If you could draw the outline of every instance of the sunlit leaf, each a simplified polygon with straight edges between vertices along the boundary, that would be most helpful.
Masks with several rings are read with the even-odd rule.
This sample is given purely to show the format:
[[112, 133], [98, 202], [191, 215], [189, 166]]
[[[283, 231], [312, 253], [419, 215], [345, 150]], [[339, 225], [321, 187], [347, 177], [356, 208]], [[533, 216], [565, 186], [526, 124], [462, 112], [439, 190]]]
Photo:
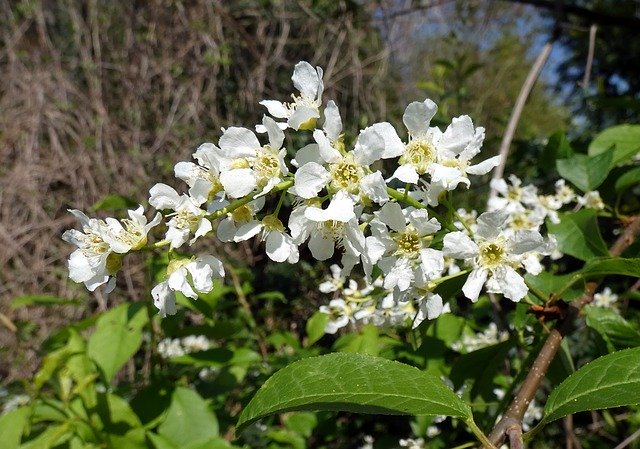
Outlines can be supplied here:
[[93, 359], [103, 372], [106, 380], [110, 382], [113, 377], [138, 350], [142, 342], [142, 330], [148, 320], [147, 312], [143, 304], [139, 303], [123, 304], [107, 312], [97, 320], [95, 332], [89, 337], [87, 348], [87, 355]]
[[598, 226], [595, 210], [590, 209], [584, 209], [577, 212], [561, 214], [559, 223], [547, 222], [548, 232], [556, 236], [559, 250], [564, 253], [585, 261], [595, 257], [604, 256], [608, 256], [609, 254], [607, 247], [601, 236]]
[[435, 376], [411, 366], [368, 355], [353, 353], [336, 353], [328, 355], [305, 359], [294, 363], [274, 374], [262, 387], [243, 411], [238, 422], [238, 432], [260, 418], [273, 414], [297, 410], [327, 410], [382, 414], [408, 414], [415, 415], [426, 414], [454, 416], [471, 419], [471, 409]]
[[601, 154], [613, 147], [613, 164], [616, 165], [631, 158], [640, 151], [640, 125], [634, 124], [625, 124], [612, 127], [606, 129], [596, 136], [589, 146], [588, 154], [592, 156]]

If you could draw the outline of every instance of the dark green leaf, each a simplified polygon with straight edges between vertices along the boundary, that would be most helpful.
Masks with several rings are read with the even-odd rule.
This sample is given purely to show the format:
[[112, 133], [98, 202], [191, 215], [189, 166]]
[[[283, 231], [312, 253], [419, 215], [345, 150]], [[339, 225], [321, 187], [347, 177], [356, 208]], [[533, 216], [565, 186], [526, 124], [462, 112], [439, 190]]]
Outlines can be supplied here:
[[613, 147], [613, 165], [616, 165], [631, 158], [640, 151], [640, 125], [632, 124], [626, 124], [609, 128], [597, 135], [590, 145], [588, 153], [592, 156], [601, 154]]
[[581, 368], [569, 377], [552, 392], [545, 406], [544, 424], [574, 413], [585, 411], [640, 404], [640, 347], [635, 348], [619, 351], [599, 358]]
[[509, 350], [513, 347], [515, 342], [511, 339], [503, 342], [468, 353], [461, 356], [457, 359], [452, 368], [450, 376], [456, 390], [463, 386], [465, 381], [472, 380], [473, 384], [470, 394], [471, 400], [478, 396], [482, 396], [485, 400], [489, 400], [493, 397], [494, 381], [496, 373], [504, 368], [504, 361]]
[[218, 422], [216, 417], [209, 409], [207, 404], [198, 393], [190, 389], [182, 387], [177, 387], [172, 394], [172, 401], [167, 413], [166, 420], [158, 427], [158, 433], [175, 445], [179, 447], [183, 447], [190, 444], [202, 442], [218, 436]]
[[336, 341], [333, 347], [336, 351], [345, 352], [354, 352], [372, 355], [375, 356], [379, 355], [381, 347], [379, 336], [379, 331], [377, 327], [370, 324], [369, 325], [365, 325], [359, 333], [353, 333], [342, 336]]
[[620, 192], [626, 190], [626, 189], [635, 185], [640, 184], [640, 167], [636, 167], [630, 170], [629, 170], [622, 175], [616, 180], [615, 187], [616, 192]]
[[606, 178], [612, 166], [613, 154], [613, 150], [609, 150], [594, 156], [587, 156], [582, 154], [578, 154], [566, 159], [560, 159], [556, 161], [556, 166], [558, 171], [561, 176], [572, 183], [577, 187], [584, 192], [591, 191], [597, 188]]
[[623, 318], [617, 311], [602, 307], [588, 306], [584, 308], [587, 325], [598, 332], [602, 336], [611, 352], [620, 349], [625, 349], [631, 347], [640, 346], [640, 333], [636, 327]]
[[138, 350], [142, 342], [142, 330], [148, 321], [147, 313], [143, 303], [135, 303], [133, 304], [123, 304], [107, 312], [97, 320], [95, 332], [89, 337], [87, 348], [87, 355], [93, 359], [103, 372], [105, 379], [109, 382], [122, 367]]
[[592, 258], [602, 256], [608, 256], [609, 254], [606, 244], [602, 238], [599, 230], [595, 211], [591, 209], [584, 209], [574, 213], [565, 213], [560, 215], [560, 222], [556, 224], [549, 221], [547, 223], [547, 227], [550, 233], [556, 236], [558, 244], [558, 249], [562, 252], [582, 260], [586, 261]]
[[435, 376], [411, 366], [368, 355], [352, 353], [336, 353], [328, 355], [305, 359], [292, 364], [274, 374], [262, 387], [243, 411], [238, 422], [238, 432], [260, 418], [273, 414], [297, 410], [326, 410], [384, 414], [426, 414], [454, 416], [471, 419], [471, 409]]
[[101, 200], [92, 205], [90, 208], [91, 211], [110, 210], [120, 210], [134, 208], [138, 207], [138, 203], [129, 198], [119, 195], [112, 194], [114, 195], [108, 195]]
[[544, 150], [540, 159], [540, 167], [546, 171], [556, 170], [555, 162], [556, 160], [570, 158], [574, 153], [564, 131], [558, 131], [549, 137], [548, 142]]
[[602, 276], [605, 275], [620, 275], [636, 277], [640, 277], [640, 258], [633, 258], [606, 257], [602, 258], [596, 258], [588, 261], [580, 272], [585, 278]]

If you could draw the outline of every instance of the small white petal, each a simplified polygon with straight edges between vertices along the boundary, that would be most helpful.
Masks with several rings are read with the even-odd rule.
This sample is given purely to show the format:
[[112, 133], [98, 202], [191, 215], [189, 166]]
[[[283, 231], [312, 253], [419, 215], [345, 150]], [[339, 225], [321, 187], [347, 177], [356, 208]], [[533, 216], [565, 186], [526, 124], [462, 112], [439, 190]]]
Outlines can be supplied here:
[[413, 137], [414, 136], [426, 134], [429, 128], [429, 123], [437, 111], [437, 106], [432, 100], [427, 99], [423, 102], [413, 102], [408, 105], [403, 115], [403, 122]]
[[316, 197], [328, 182], [331, 176], [329, 172], [323, 167], [321, 165], [314, 162], [309, 162], [298, 169], [294, 176], [295, 180], [293, 190], [295, 194], [303, 198], [308, 199]]
[[462, 232], [452, 232], [445, 235], [443, 241], [443, 252], [445, 256], [452, 257], [458, 259], [465, 259], [477, 256], [479, 252], [479, 248], [477, 244], [470, 239], [471, 238]]
[[477, 301], [481, 290], [487, 278], [488, 273], [486, 269], [481, 268], [477, 268], [470, 273], [462, 289], [465, 296], [473, 302]]
[[158, 210], [167, 209], [175, 209], [182, 202], [180, 195], [171, 187], [165, 184], [159, 183], [150, 188], [150, 193], [149, 204]]
[[328, 138], [333, 142], [337, 141], [339, 136], [342, 131], [342, 123], [339, 111], [334, 101], [330, 100], [327, 105], [324, 111], [325, 119], [324, 123], [323, 128]]
[[398, 167], [395, 171], [391, 178], [392, 179], [397, 179], [404, 183], [417, 184], [419, 179], [419, 175], [413, 165], [407, 164]]
[[230, 127], [225, 130], [219, 141], [219, 145], [223, 155], [230, 158], [251, 157], [256, 155], [256, 149], [262, 147], [256, 136], [251, 130], [240, 127]]
[[496, 268], [493, 278], [497, 281], [504, 296], [516, 302], [520, 301], [527, 294], [528, 290], [523, 278], [512, 268], [506, 265], [502, 265]]
[[274, 117], [279, 118], [286, 118], [289, 116], [290, 112], [282, 102], [274, 100], [263, 100], [258, 104], [265, 106], [270, 114]]
[[241, 198], [252, 192], [257, 186], [256, 178], [253, 172], [250, 168], [244, 168], [240, 169], [235, 169], [223, 172], [220, 176], [220, 181], [224, 188], [226, 193], [232, 198]]

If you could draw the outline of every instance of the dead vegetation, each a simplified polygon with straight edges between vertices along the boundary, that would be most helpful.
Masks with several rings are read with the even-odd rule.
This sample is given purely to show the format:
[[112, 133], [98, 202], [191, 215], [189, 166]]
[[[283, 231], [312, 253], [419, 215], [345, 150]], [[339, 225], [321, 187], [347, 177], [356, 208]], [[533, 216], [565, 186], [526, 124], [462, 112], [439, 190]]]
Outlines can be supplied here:
[[[349, 109], [341, 112], [357, 128], [362, 110], [369, 121], [386, 115], [388, 85], [385, 54], [375, 31], [368, 24], [368, 16], [348, 1], [240, 1], [236, 2], [169, 0], [136, 1], [0, 0], [0, 268], [0, 318], [0, 346], [5, 349], [0, 366], [0, 373], [6, 380], [27, 374], [34, 367], [37, 344], [54, 328], [87, 314], [87, 307], [11, 309], [11, 299], [21, 295], [53, 295], [65, 298], [90, 299], [88, 309], [96, 308], [96, 302], [82, 289], [67, 280], [66, 258], [72, 248], [59, 239], [64, 230], [76, 225], [67, 208], [87, 209], [107, 194], [119, 194], [143, 202], [150, 185], [161, 180], [178, 185], [170, 179], [174, 162], [185, 160], [202, 141], [216, 141], [222, 126], [256, 123], [263, 113], [257, 103], [263, 98], [283, 98], [282, 86], [290, 86], [291, 67], [303, 58], [324, 66], [327, 95]], [[138, 260], [119, 280], [117, 298], [147, 299], [143, 267]]]

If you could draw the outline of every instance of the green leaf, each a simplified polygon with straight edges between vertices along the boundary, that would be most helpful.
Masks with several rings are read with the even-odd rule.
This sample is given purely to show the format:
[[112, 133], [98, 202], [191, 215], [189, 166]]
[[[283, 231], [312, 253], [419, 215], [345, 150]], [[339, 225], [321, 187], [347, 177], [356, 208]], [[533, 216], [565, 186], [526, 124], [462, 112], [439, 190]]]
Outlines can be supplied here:
[[556, 169], [555, 161], [559, 159], [563, 159], [572, 157], [574, 153], [564, 131], [559, 130], [549, 137], [548, 142], [542, 153], [542, 156], [539, 161], [541, 168], [547, 172]]
[[49, 295], [24, 295], [26, 296], [15, 297], [11, 303], [11, 307], [14, 309], [27, 306], [59, 306], [68, 304], [75, 305], [81, 304], [80, 300], [75, 300]]
[[326, 410], [362, 413], [419, 415], [424, 414], [455, 416], [471, 420], [471, 409], [437, 377], [414, 367], [385, 359], [357, 353], [336, 353], [323, 356], [309, 358], [294, 363], [277, 372], [267, 380], [241, 414], [238, 424], [238, 433], [259, 419], [272, 414], [300, 410]]
[[165, 421], [158, 427], [158, 433], [176, 446], [181, 447], [194, 443], [202, 442], [218, 436], [218, 422], [214, 413], [210, 410], [206, 401], [195, 391], [184, 387], [177, 387], [172, 394], [172, 401], [167, 413]]
[[547, 298], [551, 295], [562, 291], [562, 300], [569, 301], [581, 297], [584, 291], [584, 283], [580, 278], [580, 273], [572, 273], [564, 275], [554, 275], [547, 272], [542, 272], [535, 276], [530, 274], [525, 275], [525, 281], [530, 288], [535, 288], [537, 292]]
[[640, 184], [640, 167], [635, 167], [635, 168], [628, 170], [617, 179], [615, 185], [615, 189], [618, 193], [627, 189], [628, 188], [638, 184]]
[[556, 224], [548, 221], [547, 226], [549, 233], [556, 235], [559, 250], [576, 258], [586, 261], [592, 258], [602, 256], [608, 256], [609, 252], [599, 230], [595, 211], [591, 209], [584, 209], [577, 212], [560, 214], [560, 222]]
[[2, 435], [2, 444], [4, 449], [17, 449], [20, 443], [25, 426], [30, 413], [30, 407], [21, 407], [0, 416], [0, 435]]
[[603, 257], [605, 258], [596, 258], [588, 261], [580, 272], [585, 278], [602, 276], [605, 275], [620, 275], [636, 277], [640, 277], [640, 258]]
[[625, 124], [608, 128], [596, 136], [589, 146], [588, 154], [592, 156], [601, 154], [613, 147], [613, 166], [632, 158], [640, 149], [640, 125], [632, 124]]
[[553, 390], [545, 406], [545, 416], [541, 424], [550, 422], [568, 415], [585, 411], [640, 404], [640, 347], [619, 351], [599, 358], [579, 369]]
[[307, 320], [306, 327], [307, 337], [306, 346], [311, 346], [322, 337], [324, 336], [325, 332], [325, 328], [330, 318], [328, 314], [324, 313], [318, 311], [313, 314], [309, 320]]
[[382, 345], [379, 336], [379, 329], [375, 326], [368, 324], [363, 327], [359, 333], [353, 333], [347, 334], [339, 338], [335, 343], [333, 347], [336, 351], [345, 352], [351, 352], [367, 354], [375, 356], [379, 355], [380, 350]]
[[508, 340], [503, 342], [474, 351], [460, 356], [453, 365], [450, 376], [456, 390], [463, 386], [466, 380], [473, 380], [473, 385], [470, 394], [471, 399], [481, 395], [485, 400], [489, 400], [493, 397], [494, 381], [496, 373], [504, 368], [504, 361], [508, 352], [514, 345], [515, 340]]
[[95, 331], [88, 340], [87, 355], [94, 360], [101, 370], [108, 383], [122, 367], [138, 350], [142, 342], [142, 330], [148, 321], [146, 309], [142, 303], [123, 304], [107, 312], [97, 320]]
[[561, 176], [572, 183], [577, 187], [584, 192], [591, 191], [597, 188], [606, 178], [612, 166], [613, 154], [613, 150], [609, 150], [594, 156], [587, 156], [582, 154], [578, 154], [566, 159], [557, 159], [556, 164], [557, 170]]
[[603, 338], [607, 344], [608, 349], [612, 352], [618, 349], [625, 349], [631, 347], [640, 346], [640, 333], [636, 327], [622, 317], [617, 311], [602, 307], [588, 306], [584, 308], [587, 325], [598, 332]]
[[102, 210], [120, 210], [138, 207], [138, 203], [127, 197], [120, 195], [113, 194], [105, 196], [102, 200], [97, 202], [90, 207], [90, 210], [94, 212]]

